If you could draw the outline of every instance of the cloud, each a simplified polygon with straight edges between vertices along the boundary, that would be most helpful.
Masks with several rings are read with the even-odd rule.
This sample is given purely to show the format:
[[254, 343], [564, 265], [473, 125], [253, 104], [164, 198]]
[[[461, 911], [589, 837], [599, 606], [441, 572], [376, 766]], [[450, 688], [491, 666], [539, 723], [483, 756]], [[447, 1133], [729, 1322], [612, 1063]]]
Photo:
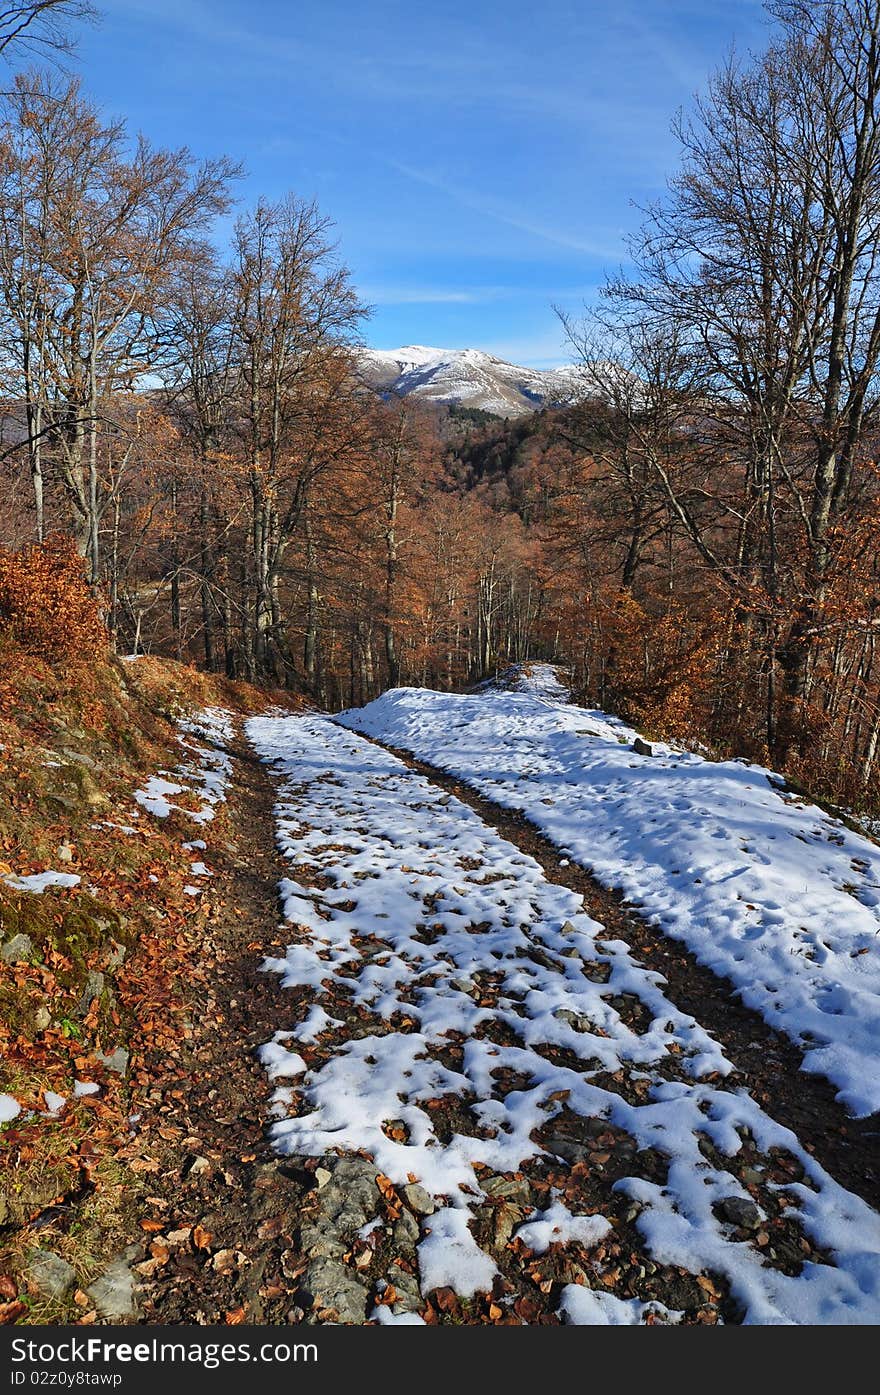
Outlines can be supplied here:
[[466, 304], [479, 304], [495, 298], [492, 291], [450, 290], [434, 288], [384, 286], [366, 286], [361, 287], [361, 292], [368, 301], [375, 305]]

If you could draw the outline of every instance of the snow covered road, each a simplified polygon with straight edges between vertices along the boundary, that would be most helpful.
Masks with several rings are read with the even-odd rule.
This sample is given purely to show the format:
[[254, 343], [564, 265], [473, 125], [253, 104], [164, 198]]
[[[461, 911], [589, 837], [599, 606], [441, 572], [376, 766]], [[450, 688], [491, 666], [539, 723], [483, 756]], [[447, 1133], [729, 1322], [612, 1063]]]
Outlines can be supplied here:
[[854, 1116], [880, 1110], [880, 849], [810, 803], [782, 792], [779, 779], [760, 767], [737, 761], [716, 762], [658, 743], [651, 757], [632, 750], [636, 733], [614, 719], [567, 704], [562, 689], [538, 665], [537, 683], [526, 680], [520, 691], [490, 690], [463, 696], [411, 689], [393, 690], [365, 708], [344, 713], [339, 721], [462, 778], [494, 803], [523, 812], [542, 833], [605, 886], [618, 888], [667, 934], [684, 942], [703, 964], [737, 984], [743, 1000], [805, 1051], [805, 1068], [825, 1075], [839, 1088], [839, 1099]]
[[[379, 1321], [418, 1321], [432, 1295], [450, 1290], [486, 1320], [540, 1320], [539, 1311], [569, 1322], [713, 1321], [855, 1323], [880, 1321], [880, 1217], [839, 1185], [739, 1087], [718, 1043], [664, 996], [663, 981], [584, 912], [580, 896], [548, 880], [537, 863], [495, 833], [474, 812], [387, 753], [320, 716], [250, 718], [248, 739], [280, 780], [276, 835], [290, 871], [281, 887], [290, 945], [264, 966], [290, 994], [290, 1027], [265, 1046], [262, 1059], [276, 1083], [274, 1139], [279, 1151], [297, 1157], [360, 1156], [374, 1164], [386, 1203], [386, 1238], [381, 1214], [352, 1237], [336, 1268], [358, 1271], [365, 1248], [385, 1244], [395, 1250], [397, 1284], [377, 1283], [369, 1298]], [[398, 1231], [404, 1210], [415, 1233], [410, 1257]], [[448, 709], [429, 728], [438, 744]], [[476, 742], [464, 740], [461, 759], [472, 759]], [[445, 732], [445, 752], [463, 732]], [[537, 746], [531, 762], [539, 775], [543, 758]]]

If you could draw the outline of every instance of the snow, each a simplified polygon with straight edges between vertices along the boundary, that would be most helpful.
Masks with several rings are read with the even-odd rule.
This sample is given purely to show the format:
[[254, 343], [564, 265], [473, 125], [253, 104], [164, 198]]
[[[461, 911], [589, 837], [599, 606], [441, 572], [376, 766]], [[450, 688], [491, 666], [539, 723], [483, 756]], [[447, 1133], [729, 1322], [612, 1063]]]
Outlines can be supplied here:
[[737, 761], [718, 762], [656, 742], [653, 757], [633, 752], [634, 731], [604, 713], [580, 709], [549, 693], [540, 670], [537, 686], [523, 680], [517, 690], [490, 690], [464, 696], [401, 688], [337, 719], [348, 727], [407, 750], [457, 776], [500, 805], [523, 812], [567, 857], [583, 865], [604, 885], [618, 888], [669, 936], [683, 941], [705, 965], [734, 982], [744, 1002], [805, 1050], [805, 1069], [826, 1075], [838, 1088], [840, 1101], [856, 1116], [880, 1110], [880, 1073], [876, 1068], [880, 1028], [880, 848], [814, 805], [786, 793], [778, 776], [759, 766]]
[[154, 816], [164, 818], [169, 816], [175, 806], [169, 802], [168, 796], [182, 793], [185, 786], [169, 781], [161, 776], [150, 776], [144, 789], [139, 789], [134, 792], [134, 796], [137, 802]]
[[8, 1094], [0, 1093], [0, 1124], [8, 1122], [19, 1115], [21, 1111], [21, 1107], [17, 1100]]
[[5, 883], [16, 890], [25, 891], [35, 894], [40, 894], [50, 888], [64, 888], [68, 889], [78, 885], [81, 879], [79, 875], [49, 870], [40, 873], [27, 875], [8, 875], [3, 878]]
[[677, 1312], [672, 1312], [659, 1303], [643, 1303], [636, 1299], [622, 1300], [609, 1293], [577, 1285], [567, 1285], [562, 1292], [559, 1311], [567, 1323], [574, 1325], [643, 1325], [647, 1316], [652, 1315], [656, 1323], [666, 1325], [675, 1325], [682, 1315]]
[[377, 1320], [380, 1325], [426, 1325], [423, 1318], [418, 1314], [404, 1311], [396, 1315], [389, 1306], [384, 1305], [376, 1307], [370, 1317]]
[[596, 1244], [608, 1234], [612, 1228], [607, 1220], [600, 1216], [573, 1216], [560, 1200], [556, 1200], [549, 1207], [516, 1230], [515, 1236], [521, 1240], [536, 1254], [544, 1254], [552, 1244], [576, 1241], [587, 1246]]
[[276, 1034], [275, 1040], [262, 1046], [258, 1053], [259, 1058], [266, 1067], [271, 1080], [298, 1076], [306, 1070], [306, 1063], [299, 1055], [286, 1049], [280, 1044], [279, 1037], [287, 1034]]
[[[448, 1285], [464, 1297], [490, 1288], [496, 1267], [470, 1230], [486, 1174], [511, 1174], [544, 1151], [535, 1136], [564, 1107], [581, 1117], [601, 1120], [669, 1160], [664, 1185], [625, 1174], [614, 1187], [640, 1207], [634, 1223], [655, 1261], [724, 1279], [750, 1323], [873, 1323], [880, 1320], [880, 1217], [826, 1174], [790, 1131], [769, 1118], [738, 1083], [717, 1041], [665, 997], [662, 976], [638, 963], [621, 940], [609, 940], [575, 893], [547, 880], [538, 864], [483, 823], [473, 811], [377, 747], [321, 716], [251, 718], [247, 736], [280, 782], [275, 814], [278, 845], [290, 869], [280, 888], [291, 943], [262, 964], [291, 995], [291, 1026], [262, 1049], [270, 1075], [295, 1076], [296, 1084], [278, 1089], [271, 1135], [280, 1154], [322, 1157], [341, 1150], [367, 1155], [395, 1186], [418, 1178], [439, 1207], [423, 1224], [418, 1253], [422, 1292]], [[807, 1259], [796, 1278], [766, 1264], [761, 1251], [718, 1217], [718, 1202], [745, 1194], [732, 1163], [748, 1136], [759, 1150], [784, 1149], [801, 1165], [803, 1181], [775, 1184], [805, 1236], [827, 1253], [828, 1263]], [[599, 1242], [607, 1224], [602, 1216], [570, 1213], [558, 1197], [520, 1227], [537, 1252], [554, 1243]], [[566, 1291], [562, 1306], [567, 1321], [646, 1321], [656, 1309]], [[477, 697], [475, 707], [524, 703], [565, 726], [566, 710], [523, 692]], [[466, 1108], [471, 1124], [464, 1130], [435, 1128], [438, 1099]], [[610, 1000], [637, 996], [644, 1010], [638, 1033], [625, 1022]], [[437, 742], [439, 722], [427, 704], [413, 708]], [[379, 710], [393, 714], [411, 695], [397, 693]], [[287, 1040], [311, 1044], [303, 1058], [287, 1050]], [[513, 1088], [498, 1084], [504, 1068], [517, 1074]], [[564, 1049], [568, 1065], [547, 1055], [550, 1046]], [[619, 1072], [629, 1081], [629, 1091], [614, 1087]]]
[[363, 350], [360, 355], [361, 371], [366, 380], [379, 390], [398, 397], [413, 395], [430, 401], [455, 402], [507, 417], [527, 415], [541, 406], [571, 402], [584, 395], [585, 385], [582, 371], [576, 365], [543, 370], [513, 364], [484, 351], [469, 349], [449, 349], [412, 345], [392, 350]]
[[[224, 801], [232, 770], [231, 760], [225, 748], [233, 738], [233, 715], [221, 708], [206, 708], [189, 717], [178, 720], [179, 739], [187, 756], [178, 770], [161, 772], [148, 778], [143, 788], [134, 791], [134, 799], [154, 817], [166, 818], [176, 809], [198, 824], [214, 819], [216, 806]], [[200, 806], [196, 811], [173, 803], [172, 797], [185, 792], [200, 800]], [[191, 848], [204, 847], [204, 841], [198, 840], [184, 846]], [[195, 875], [211, 875], [206, 872]]]
[[445, 1207], [431, 1215], [425, 1228], [428, 1234], [418, 1247], [419, 1266], [422, 1290], [427, 1293], [441, 1287], [452, 1287], [462, 1297], [472, 1297], [475, 1293], [489, 1291], [497, 1271], [494, 1261], [478, 1247], [468, 1225], [469, 1216], [466, 1210]]
[[95, 1082], [86, 1081], [78, 1079], [74, 1081], [74, 1096], [78, 1098], [92, 1095], [100, 1093], [100, 1085]]

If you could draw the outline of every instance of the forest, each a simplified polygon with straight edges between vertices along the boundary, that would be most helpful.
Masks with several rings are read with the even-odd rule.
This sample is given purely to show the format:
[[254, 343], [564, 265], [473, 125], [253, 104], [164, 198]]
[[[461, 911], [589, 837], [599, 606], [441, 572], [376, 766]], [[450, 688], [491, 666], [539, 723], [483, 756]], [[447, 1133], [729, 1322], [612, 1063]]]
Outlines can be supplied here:
[[582, 401], [513, 421], [375, 396], [358, 379], [358, 348], [369, 334], [369, 314], [343, 261], [344, 239], [323, 210], [296, 194], [242, 208], [235, 161], [158, 147], [99, 110], [75, 78], [56, 66], [28, 68], [10, 83], [0, 110], [0, 383], [2, 387], [0, 612], [11, 627], [32, 592], [82, 566], [118, 652], [164, 654], [231, 677], [292, 689], [330, 708], [361, 703], [398, 684], [457, 690], [526, 657], [568, 665], [578, 697], [663, 736], [766, 762], [845, 807], [871, 814], [880, 806], [878, 367], [880, 346], [880, 14], [870, 0], [774, 0], [775, 37], [762, 55], [728, 58], [676, 132], [681, 158], [663, 197], [646, 210], [627, 268], [609, 278], [599, 305], [564, 321], [572, 357], [582, 367]]

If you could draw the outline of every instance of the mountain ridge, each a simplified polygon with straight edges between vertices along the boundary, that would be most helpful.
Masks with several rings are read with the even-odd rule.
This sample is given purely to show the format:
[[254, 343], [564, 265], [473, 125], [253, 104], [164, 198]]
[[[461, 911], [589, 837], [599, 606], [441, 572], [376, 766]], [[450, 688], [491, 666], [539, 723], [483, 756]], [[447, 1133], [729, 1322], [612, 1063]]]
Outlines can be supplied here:
[[567, 405], [585, 394], [580, 369], [573, 365], [546, 370], [517, 365], [484, 351], [473, 349], [449, 349], [418, 345], [410, 345], [390, 350], [364, 349], [360, 355], [361, 372], [365, 383], [384, 396], [414, 397], [439, 404], [456, 404], [482, 410], [501, 417], [521, 417], [546, 407]]

